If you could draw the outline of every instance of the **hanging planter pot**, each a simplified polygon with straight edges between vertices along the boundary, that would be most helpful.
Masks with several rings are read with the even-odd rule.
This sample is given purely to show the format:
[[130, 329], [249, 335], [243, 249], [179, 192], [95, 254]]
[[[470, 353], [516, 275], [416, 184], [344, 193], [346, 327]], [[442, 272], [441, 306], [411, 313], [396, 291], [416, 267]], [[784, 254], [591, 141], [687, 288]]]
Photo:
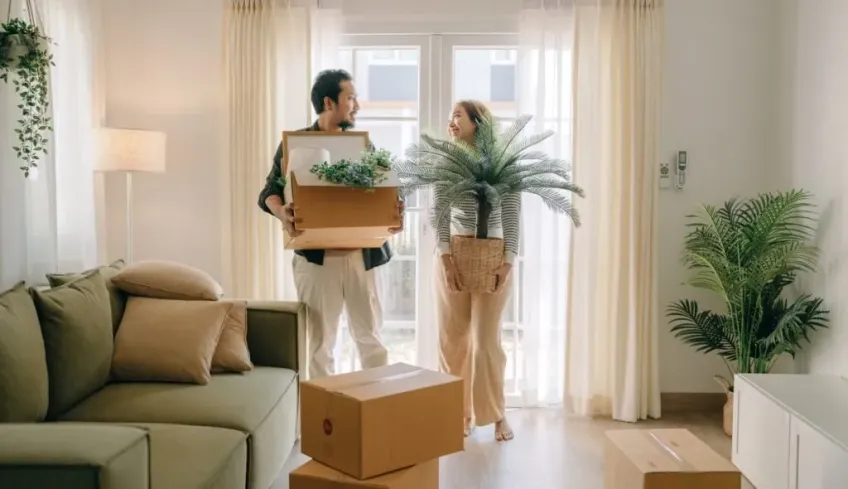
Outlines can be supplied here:
[[14, 70], [19, 68], [22, 64], [26, 64], [31, 57], [30, 53], [40, 51], [47, 52], [49, 45], [49, 39], [42, 37], [35, 37], [23, 34], [9, 34], [4, 30], [0, 32], [0, 66], [8, 70]]
[[17, 136], [17, 143], [13, 147], [25, 179], [35, 170], [41, 156], [47, 153], [48, 141], [46, 133], [52, 130], [52, 121], [49, 115], [49, 70], [53, 63], [53, 58], [49, 51], [50, 40], [36, 23], [32, 2], [27, 0], [28, 19], [11, 18], [0, 25], [0, 79], [13, 87], [19, 100], [17, 106], [19, 110], [18, 125], [14, 130]]

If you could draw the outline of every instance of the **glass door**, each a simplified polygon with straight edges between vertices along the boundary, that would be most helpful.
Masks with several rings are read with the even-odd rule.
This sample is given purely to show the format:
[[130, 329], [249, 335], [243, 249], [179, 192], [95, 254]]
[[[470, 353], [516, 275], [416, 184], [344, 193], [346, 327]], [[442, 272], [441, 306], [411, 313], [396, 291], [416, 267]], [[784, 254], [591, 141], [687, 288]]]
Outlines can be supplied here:
[[[517, 35], [446, 35], [441, 37], [441, 69], [444, 74], [440, 80], [443, 100], [440, 106], [440, 121], [446, 126], [454, 103], [460, 100], [471, 99], [483, 102], [503, 124], [508, 124], [518, 116], [519, 110], [517, 95]], [[520, 389], [524, 363], [522, 343], [525, 331], [521, 321], [524, 274], [524, 257], [521, 249], [513, 270], [513, 285], [512, 296], [505, 308], [501, 342], [507, 355], [505, 387], [508, 405], [519, 405]]]
[[[350, 35], [343, 38], [340, 54], [341, 66], [353, 75], [361, 108], [357, 116], [356, 130], [368, 131], [374, 147], [387, 149], [399, 157], [403, 157], [408, 146], [419, 139], [420, 132], [430, 124], [429, 98], [432, 72], [430, 62], [430, 36], [404, 35]], [[432, 307], [428, 305], [431, 262], [433, 245], [429, 240], [426, 218], [426, 196], [416, 194], [407, 199], [405, 231], [393, 238], [391, 244], [395, 254], [390, 263], [377, 271], [380, 296], [384, 315], [383, 339], [389, 350], [389, 362], [403, 362], [435, 368], [435, 340], [428, 325], [432, 324]], [[357, 354], [344, 318], [336, 349], [337, 370], [344, 372], [359, 369]]]
[[[517, 35], [431, 35], [349, 35], [344, 37], [341, 52], [342, 66], [354, 75], [361, 107], [356, 128], [369, 131], [374, 145], [402, 156], [423, 130], [444, 138], [450, 113], [455, 101], [473, 98], [486, 104], [503, 123], [509, 123], [519, 115]], [[548, 343], [564, 344], [564, 322], [560, 298], [567, 275], [561, 257], [537, 256], [538, 250], [525, 254], [526, 244], [543, 240], [565, 257], [568, 247], [568, 225], [531, 200], [522, 212], [522, 244], [515, 267], [512, 296], [505, 309], [502, 343], [507, 354], [506, 393], [508, 406], [525, 406], [535, 395], [532, 390], [539, 379], [561, 370], [562, 356], [545, 354]], [[438, 331], [435, 322], [432, 281], [434, 261], [435, 234], [428, 222], [429, 194], [421, 193], [408, 200], [406, 230], [392, 240], [396, 255], [390, 264], [379, 270], [380, 292], [384, 310], [383, 336], [392, 362], [403, 361], [429, 368], [437, 368]], [[355, 348], [344, 325], [337, 347], [337, 365], [342, 372], [359, 368]], [[551, 128], [564, 135], [557, 140], [569, 140], [562, 121], [544, 118], [544, 128]], [[568, 148], [546, 147], [545, 150], [567, 155]]]

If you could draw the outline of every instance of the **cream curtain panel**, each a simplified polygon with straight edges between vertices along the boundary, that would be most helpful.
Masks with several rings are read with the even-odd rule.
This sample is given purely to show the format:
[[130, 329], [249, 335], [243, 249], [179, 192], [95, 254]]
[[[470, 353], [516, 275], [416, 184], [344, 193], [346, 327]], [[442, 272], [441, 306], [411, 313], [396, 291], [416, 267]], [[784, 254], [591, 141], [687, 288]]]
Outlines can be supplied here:
[[310, 124], [315, 116], [309, 98], [312, 80], [320, 69], [338, 66], [338, 46], [342, 25], [341, 11], [336, 8], [320, 8], [314, 1], [264, 0], [225, 0], [223, 48], [228, 120], [226, 131], [228, 156], [224, 178], [227, 183], [222, 202], [226, 207], [223, 242], [226, 282], [231, 284], [228, 295], [257, 299], [296, 300], [291, 268], [293, 253], [283, 249], [282, 226], [278, 220], [263, 213], [257, 206], [258, 193], [264, 184], [283, 130], [297, 130]]
[[586, 191], [586, 199], [576, 199], [584, 224], [572, 234], [566, 351], [565, 399], [567, 408], [576, 415], [609, 417], [631, 422], [660, 415], [657, 338], [657, 239], [659, 142], [664, 10], [662, 0], [573, 0], [574, 28], [573, 98], [574, 102], [574, 178]]
[[281, 224], [257, 207], [258, 194], [271, 167], [272, 158], [284, 127], [302, 128], [307, 122], [308, 59], [304, 47], [308, 45], [307, 11], [273, 0], [225, 0], [224, 37], [225, 73], [228, 117], [227, 132], [228, 151], [226, 180], [229, 193], [224, 200], [228, 218], [223, 241], [225, 245], [225, 263], [229, 264], [230, 295], [255, 299], [289, 299], [295, 297], [290, 275], [285, 273], [287, 253], [283, 249]]

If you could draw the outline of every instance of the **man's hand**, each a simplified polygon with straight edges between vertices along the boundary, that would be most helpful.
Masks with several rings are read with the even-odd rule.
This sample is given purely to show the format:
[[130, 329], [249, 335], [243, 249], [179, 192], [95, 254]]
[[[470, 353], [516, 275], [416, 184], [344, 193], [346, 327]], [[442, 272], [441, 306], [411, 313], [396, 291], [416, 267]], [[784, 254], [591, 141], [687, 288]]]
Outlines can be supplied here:
[[497, 291], [506, 283], [511, 272], [512, 266], [510, 263], [505, 263], [495, 271], [496, 282], [494, 291]]
[[292, 237], [296, 237], [304, 232], [300, 230], [297, 230], [295, 224], [297, 220], [295, 216], [295, 209], [294, 204], [291, 202], [280, 208], [277, 217], [282, 221], [285, 231]]
[[405, 204], [402, 200], [398, 200], [397, 207], [397, 215], [400, 219], [400, 227], [390, 228], [389, 231], [393, 234], [397, 234], [403, 232], [404, 228], [404, 220]]

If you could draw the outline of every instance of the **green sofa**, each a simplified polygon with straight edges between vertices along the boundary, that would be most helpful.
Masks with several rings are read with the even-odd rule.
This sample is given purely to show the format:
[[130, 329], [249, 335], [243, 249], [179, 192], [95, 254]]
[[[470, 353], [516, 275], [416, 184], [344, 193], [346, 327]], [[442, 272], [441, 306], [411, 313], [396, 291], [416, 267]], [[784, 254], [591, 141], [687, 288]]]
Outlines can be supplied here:
[[[0, 422], [0, 489], [268, 489], [278, 476], [296, 440], [299, 404], [298, 369], [298, 325], [303, 315], [300, 304], [281, 302], [251, 302], [248, 307], [248, 345], [255, 369], [243, 374], [215, 374], [207, 385], [167, 383], [120, 383], [109, 381], [66, 410], [55, 412], [52, 394], [46, 394], [54, 391], [55, 369], [60, 362], [69, 369], [77, 368], [72, 359], [50, 359], [51, 342], [44, 326], [32, 326], [33, 304], [35, 293], [13, 289], [0, 295], [0, 419], [12, 422]], [[44, 322], [39, 309], [34, 321]], [[45, 383], [38, 380], [39, 372], [44, 372]], [[41, 340], [42, 350], [31, 346]], [[32, 422], [33, 412], [40, 418]]]

